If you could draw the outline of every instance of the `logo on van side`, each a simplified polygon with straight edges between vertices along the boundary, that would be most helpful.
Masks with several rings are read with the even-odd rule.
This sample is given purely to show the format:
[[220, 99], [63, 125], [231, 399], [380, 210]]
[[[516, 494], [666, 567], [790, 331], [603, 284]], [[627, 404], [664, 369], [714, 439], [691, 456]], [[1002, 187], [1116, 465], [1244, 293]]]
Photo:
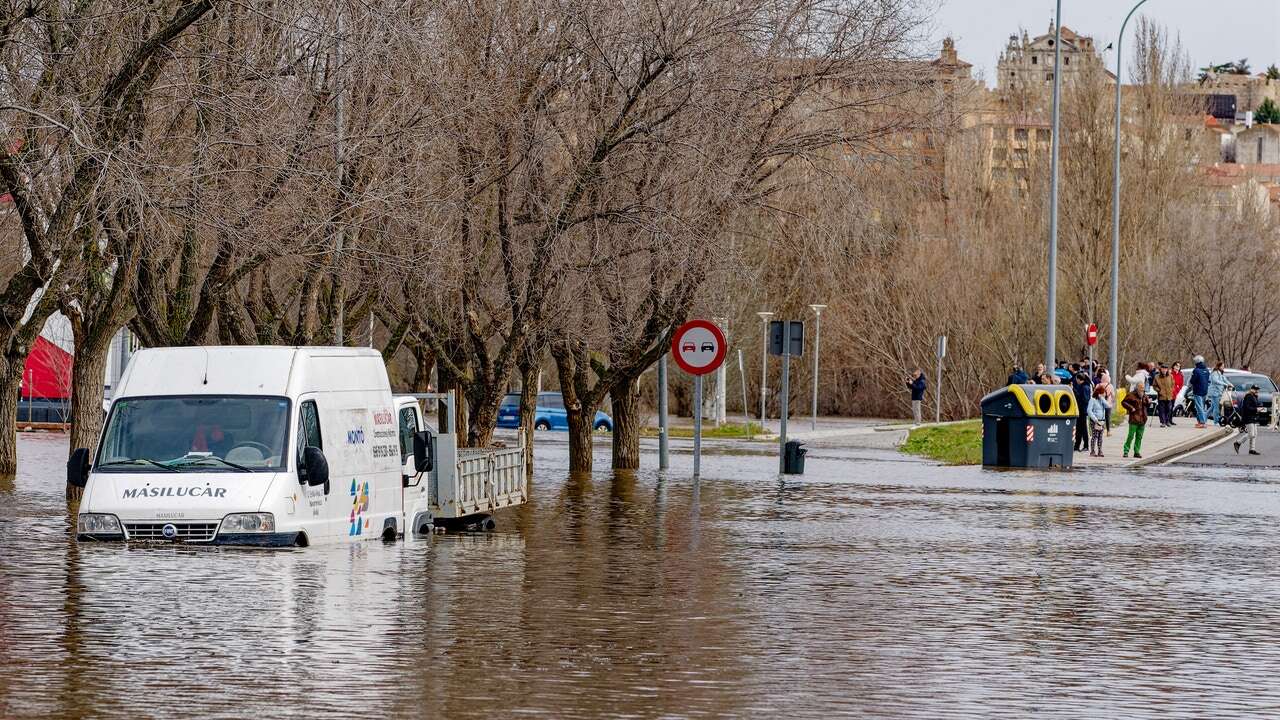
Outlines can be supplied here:
[[373, 416], [373, 421], [375, 425], [387, 425], [394, 424], [395, 420], [393, 414], [389, 411], [385, 409], [374, 411]]
[[123, 498], [127, 499], [151, 497], [206, 497], [221, 498], [225, 497], [226, 488], [196, 487], [154, 487], [132, 488], [123, 490]]
[[362, 428], [358, 428], [353, 430], [349, 430], [347, 433], [347, 444], [365, 444], [365, 435]]

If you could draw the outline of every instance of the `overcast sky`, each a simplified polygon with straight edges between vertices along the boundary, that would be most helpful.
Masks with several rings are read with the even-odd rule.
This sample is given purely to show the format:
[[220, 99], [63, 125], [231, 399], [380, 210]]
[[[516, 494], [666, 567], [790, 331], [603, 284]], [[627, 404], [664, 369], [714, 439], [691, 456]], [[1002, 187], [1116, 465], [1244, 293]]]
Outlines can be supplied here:
[[[1271, 62], [1280, 65], [1280, 0], [1149, 0], [1134, 16], [1145, 14], [1179, 35], [1194, 67], [1199, 68], [1212, 62], [1221, 63], [1247, 57], [1254, 72], [1263, 71]], [[932, 33], [938, 42], [947, 35], [954, 36], [960, 58], [973, 64], [975, 76], [979, 74], [993, 85], [995, 64], [1010, 35], [1025, 29], [1031, 37], [1047, 32], [1055, 7], [1055, 0], [932, 0], [938, 4]], [[1080, 34], [1094, 36], [1096, 47], [1104, 48], [1114, 40], [1125, 15], [1137, 0], [1062, 0], [1065, 25]], [[1130, 65], [1133, 31], [1136, 20], [1131, 20], [1126, 31], [1126, 68]], [[1114, 53], [1109, 51], [1103, 54], [1108, 68], [1114, 69]]]

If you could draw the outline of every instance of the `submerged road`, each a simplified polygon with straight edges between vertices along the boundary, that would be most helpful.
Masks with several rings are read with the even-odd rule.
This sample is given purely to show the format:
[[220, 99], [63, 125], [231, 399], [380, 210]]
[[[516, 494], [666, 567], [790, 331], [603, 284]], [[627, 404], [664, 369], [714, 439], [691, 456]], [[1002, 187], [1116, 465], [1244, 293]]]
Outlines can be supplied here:
[[65, 437], [19, 438], [19, 473], [0, 481], [0, 717], [300, 717], [598, 718], [603, 717], [1182, 718], [1275, 716], [1280, 693], [1280, 472], [1263, 468], [1180, 467], [1012, 471], [936, 466], [888, 450], [812, 447], [805, 476], [778, 477], [774, 457], [721, 446], [702, 459], [703, 481], [690, 480], [691, 456], [673, 452], [671, 472], [661, 473], [647, 449], [639, 471], [609, 472], [607, 443], [597, 444], [596, 473], [570, 475], [563, 442], [538, 442], [531, 504], [497, 514], [498, 531], [272, 551], [168, 545], [79, 544], [64, 496]]

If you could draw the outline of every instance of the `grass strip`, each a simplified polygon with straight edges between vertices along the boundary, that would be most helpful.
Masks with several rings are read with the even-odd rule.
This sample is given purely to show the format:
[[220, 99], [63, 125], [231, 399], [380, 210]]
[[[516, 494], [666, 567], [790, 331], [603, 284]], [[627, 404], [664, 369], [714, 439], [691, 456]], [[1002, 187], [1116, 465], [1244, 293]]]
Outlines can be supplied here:
[[911, 430], [906, 441], [900, 448], [905, 453], [928, 458], [952, 465], [963, 465], [980, 464], [982, 459], [982, 445], [981, 420], [939, 426], [925, 426]]

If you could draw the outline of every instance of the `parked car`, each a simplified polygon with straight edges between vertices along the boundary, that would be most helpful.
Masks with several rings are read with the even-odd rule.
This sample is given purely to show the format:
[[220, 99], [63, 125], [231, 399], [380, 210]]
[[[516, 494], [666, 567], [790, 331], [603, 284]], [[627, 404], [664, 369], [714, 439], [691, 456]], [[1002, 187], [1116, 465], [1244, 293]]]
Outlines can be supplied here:
[[[535, 410], [534, 425], [535, 430], [568, 430], [567, 416], [562, 395], [557, 392], [538, 393]], [[505, 397], [499, 411], [497, 426], [501, 428], [518, 428], [520, 423], [519, 412], [520, 395], [512, 393]], [[604, 412], [597, 411], [593, 420], [593, 430], [612, 432], [612, 418]]]
[[1276, 387], [1272, 379], [1265, 375], [1257, 373], [1248, 373], [1240, 371], [1230, 371], [1225, 374], [1227, 378], [1232, 384], [1232, 398], [1234, 406], [1238, 408], [1242, 402], [1244, 394], [1249, 390], [1250, 386], [1256, 384], [1260, 387], [1258, 420], [1260, 424], [1265, 425], [1270, 423], [1274, 396]]

